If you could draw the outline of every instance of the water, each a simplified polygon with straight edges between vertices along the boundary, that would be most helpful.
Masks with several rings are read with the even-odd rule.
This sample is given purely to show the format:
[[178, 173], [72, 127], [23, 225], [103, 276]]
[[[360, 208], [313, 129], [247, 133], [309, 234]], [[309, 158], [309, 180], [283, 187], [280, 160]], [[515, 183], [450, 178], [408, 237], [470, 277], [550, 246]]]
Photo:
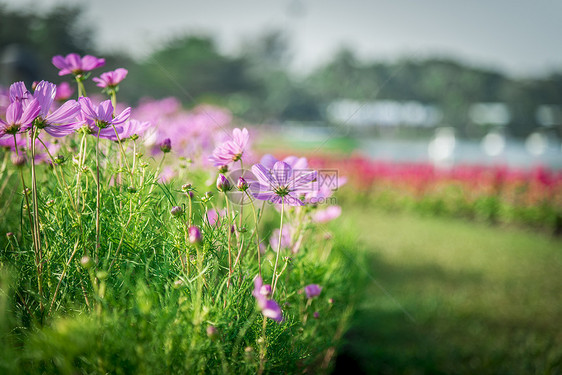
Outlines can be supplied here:
[[472, 140], [454, 139], [452, 147], [445, 151], [441, 158], [431, 157], [429, 151], [431, 140], [374, 139], [359, 139], [359, 148], [370, 157], [377, 160], [400, 162], [427, 162], [446, 165], [465, 164], [490, 165], [502, 165], [517, 168], [531, 168], [537, 166], [542, 166], [554, 169], [562, 169], [562, 148], [559, 142], [549, 141], [541, 147], [530, 147], [534, 154], [530, 152], [528, 142], [511, 139], [507, 139], [501, 152], [495, 156], [490, 156], [485, 152], [480, 141]]

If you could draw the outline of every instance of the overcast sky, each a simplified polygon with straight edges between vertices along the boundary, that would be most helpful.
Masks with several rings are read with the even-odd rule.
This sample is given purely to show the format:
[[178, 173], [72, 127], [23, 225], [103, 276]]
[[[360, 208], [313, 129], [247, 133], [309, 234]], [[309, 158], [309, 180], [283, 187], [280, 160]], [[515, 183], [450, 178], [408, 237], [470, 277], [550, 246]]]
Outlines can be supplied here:
[[519, 1], [515, 0], [317, 0], [198, 0], [158, 0], [154, 1], [134, 0], [0, 0], [13, 7], [42, 10], [55, 3], [80, 4], [85, 7], [87, 20], [99, 26], [96, 41], [101, 50], [124, 49], [140, 57], [156, 47], [168, 37], [188, 32], [204, 33], [214, 37], [223, 51], [235, 53], [243, 38], [250, 38], [268, 29], [278, 29], [287, 32], [290, 38], [294, 57], [293, 69], [305, 70], [324, 61], [342, 45], [350, 46], [363, 58], [424, 57], [434, 55], [458, 57], [475, 65], [503, 69], [513, 75], [538, 75], [551, 70], [562, 68], [562, 1], [556, 0]]

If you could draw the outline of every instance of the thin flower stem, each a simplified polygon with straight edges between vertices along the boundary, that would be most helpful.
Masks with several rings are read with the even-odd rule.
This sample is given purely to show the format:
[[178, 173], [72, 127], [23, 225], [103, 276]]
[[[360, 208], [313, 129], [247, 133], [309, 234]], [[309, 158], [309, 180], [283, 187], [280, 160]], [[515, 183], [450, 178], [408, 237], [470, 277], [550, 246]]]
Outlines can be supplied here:
[[75, 75], [75, 79], [77, 83], [78, 91], [78, 97], [83, 97], [87, 96], [85, 88], [82, 81], [82, 76], [80, 75]]
[[258, 221], [257, 213], [255, 207], [254, 203], [249, 194], [247, 191], [245, 191], [246, 195], [247, 195], [252, 207], [253, 214], [255, 223], [255, 227], [254, 231], [256, 235], [256, 249], [258, 260], [258, 265], [259, 275], [261, 278], [261, 254], [259, 246], [260, 242], [259, 238]]
[[228, 252], [229, 270], [229, 274], [227, 283], [227, 287], [229, 287], [232, 273], [232, 266], [231, 245], [231, 226], [232, 226], [230, 218], [230, 207], [229, 202], [226, 191], [224, 194], [225, 198], [226, 206], [226, 214], [228, 225], [227, 229], [228, 237]]
[[260, 375], [264, 372], [266, 359], [267, 350], [266, 341], [266, 333], [267, 319], [264, 315], [263, 319], [262, 328], [262, 334], [260, 346], [260, 353], [259, 357], [260, 359], [258, 373]]
[[40, 236], [39, 211], [38, 206], [37, 187], [36, 180], [37, 178], [36, 173], [35, 162], [36, 144], [37, 130], [35, 126], [33, 126], [31, 132], [31, 153], [32, 157], [31, 168], [32, 192], [33, 213], [35, 236], [34, 242], [38, 259], [38, 273], [39, 293], [41, 309], [43, 313], [43, 305], [42, 300], [43, 296], [42, 289], [42, 281], [41, 283], [43, 264], [42, 266], [43, 259]]
[[[31, 212], [31, 207], [30, 207], [28, 195], [22, 168], [19, 169], [23, 190], [23, 192], [26, 204], [30, 226], [32, 236], [32, 240], [34, 248], [35, 257], [35, 261], [37, 269], [38, 285], [38, 289], [41, 295], [42, 288], [40, 280], [40, 259], [38, 258], [38, 254], [36, 246], [35, 234], [34, 223]], [[14, 141], [16, 156], [19, 157], [19, 153], [18, 148], [16, 136], [14, 134]], [[43, 311], [42, 302], [40, 299], [41, 312]]]
[[280, 222], [280, 230], [278, 244], [276, 259], [273, 272], [272, 281], [272, 299], [275, 292], [277, 282], [278, 278], [278, 275], [276, 275], [277, 266], [278, 266], [279, 255], [281, 251], [281, 247], [282, 233], [283, 228], [284, 208], [284, 197], [282, 197], [282, 206]]
[[99, 163], [100, 165], [99, 154], [99, 143], [101, 128], [102, 127], [98, 128], [98, 132], [96, 140], [96, 189], [97, 187], [96, 196], [96, 232], [95, 261], [97, 264], [100, 246], [100, 237], [101, 231], [100, 222], [101, 200], [101, 191], [100, 174], [100, 170]]

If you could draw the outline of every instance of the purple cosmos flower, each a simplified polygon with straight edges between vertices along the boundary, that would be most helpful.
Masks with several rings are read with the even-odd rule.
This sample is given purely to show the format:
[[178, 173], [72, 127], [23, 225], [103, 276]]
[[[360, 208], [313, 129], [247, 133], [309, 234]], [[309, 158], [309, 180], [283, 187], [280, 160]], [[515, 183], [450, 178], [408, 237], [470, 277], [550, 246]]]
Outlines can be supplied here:
[[32, 122], [39, 113], [40, 107], [38, 100], [34, 98], [34, 99], [26, 101], [27, 103], [20, 101], [15, 101], [9, 105], [6, 111], [6, 119], [4, 120], [0, 119], [0, 139], [25, 131], [31, 126]]
[[55, 99], [57, 101], [63, 101], [67, 100], [73, 95], [74, 91], [74, 90], [70, 85], [68, 82], [63, 82], [58, 85], [57, 84]]
[[295, 175], [290, 165], [284, 162], [278, 161], [274, 165], [271, 171], [261, 164], [255, 164], [252, 168], [252, 172], [258, 180], [250, 185], [250, 189], [256, 199], [263, 200], [278, 204], [284, 202], [289, 205], [294, 206], [302, 206], [305, 204], [298, 198], [306, 192], [312, 189], [311, 183], [316, 180], [317, 175], [317, 171], [300, 171]]
[[16, 102], [17, 101], [21, 101], [19, 102], [25, 101], [31, 98], [32, 96], [30, 92], [27, 89], [25, 85], [22, 81], [20, 81], [12, 84], [9, 89], [9, 93], [10, 103]]
[[82, 57], [75, 53], [71, 53], [64, 57], [60, 55], [54, 56], [52, 59], [52, 63], [60, 70], [58, 74], [60, 76], [71, 74], [78, 75], [102, 66], [105, 64], [105, 59], [89, 55]]
[[[305, 157], [289, 156], [281, 160], [290, 165], [293, 170], [302, 170], [308, 168], [308, 162]], [[260, 161], [260, 164], [264, 165], [267, 168], [271, 170], [276, 162], [280, 161], [274, 157], [274, 156], [270, 154], [265, 154]]]
[[[119, 139], [122, 140], [132, 137], [134, 135], [138, 136], [143, 134], [151, 127], [151, 123], [146, 121], [142, 122], [134, 119], [131, 119], [122, 125], [122, 133], [119, 134]], [[113, 135], [107, 138], [111, 140], [118, 141], [117, 137], [114, 133]]]
[[227, 141], [216, 147], [209, 159], [213, 164], [213, 165], [218, 167], [223, 166], [241, 159], [248, 144], [249, 138], [249, 134], [246, 128], [242, 129], [235, 128], [233, 131], [233, 135], [231, 140]]
[[119, 134], [123, 133], [123, 129], [121, 125], [127, 121], [130, 115], [131, 107], [126, 108], [121, 114], [114, 118], [113, 117], [113, 113], [114, 109], [111, 100], [107, 100], [95, 107], [89, 98], [85, 97], [80, 97], [79, 101], [84, 118], [91, 134], [97, 136], [99, 131], [100, 138], [106, 138], [111, 139], [111, 137], [115, 136], [115, 131], [112, 126], [115, 126], [118, 133]]
[[324, 209], [318, 210], [312, 215], [312, 220], [317, 223], [324, 223], [332, 220], [340, 216], [342, 211], [340, 206], [335, 205], [331, 205]]
[[80, 111], [80, 106], [77, 101], [71, 100], [66, 102], [60, 107], [51, 113], [49, 112], [55, 99], [57, 88], [55, 84], [46, 81], [42, 81], [37, 84], [33, 95], [39, 102], [41, 109], [34, 123], [39, 129], [43, 129], [49, 134], [55, 137], [60, 137], [65, 136], [73, 132], [82, 123], [76, 119]]
[[282, 312], [278, 304], [273, 300], [267, 298], [262, 292], [263, 282], [261, 276], [257, 276], [254, 280], [254, 290], [252, 294], [256, 299], [259, 308], [264, 316], [279, 322], [283, 320]]
[[96, 82], [98, 87], [107, 88], [114, 88], [127, 76], [128, 72], [125, 68], [119, 68], [114, 71], [106, 72], [101, 74], [99, 78], [97, 77], [93, 78], [93, 81]]
[[305, 286], [305, 288], [304, 288], [307, 298], [310, 299], [320, 295], [321, 291], [322, 291], [322, 287], [321, 287], [317, 284], [312, 284]]

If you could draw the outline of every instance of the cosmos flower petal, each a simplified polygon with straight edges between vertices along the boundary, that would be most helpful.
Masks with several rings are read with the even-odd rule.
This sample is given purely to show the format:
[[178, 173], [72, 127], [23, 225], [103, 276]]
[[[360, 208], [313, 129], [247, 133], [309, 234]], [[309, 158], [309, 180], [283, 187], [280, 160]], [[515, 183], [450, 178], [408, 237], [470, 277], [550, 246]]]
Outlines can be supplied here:
[[40, 107], [38, 100], [34, 98], [33, 100], [29, 102], [23, 111], [20, 121], [22, 128], [27, 128], [27, 126], [31, 124], [32, 121], [36, 118], [39, 113], [41, 108]]
[[276, 186], [277, 182], [273, 177], [271, 173], [267, 168], [260, 164], [256, 164], [252, 166], [252, 171], [255, 176], [258, 180], [260, 184], [268, 186]]
[[131, 109], [132, 108], [128, 107], [120, 114], [112, 120], [112, 122], [114, 125], [118, 125], [122, 124], [128, 120], [130, 116], [131, 110]]
[[279, 161], [274, 164], [272, 171], [272, 174], [279, 185], [283, 186], [287, 185], [292, 176], [292, 169], [290, 165], [281, 161]]
[[37, 84], [34, 92], [34, 96], [38, 101], [41, 108], [40, 113], [41, 117], [46, 117], [48, 113], [55, 98], [56, 92], [56, 85], [52, 83], [46, 81], [42, 81]]
[[43, 129], [49, 134], [54, 137], [63, 137], [72, 133], [77, 129], [80, 127], [81, 123], [77, 122], [76, 123], [66, 124], [67, 125], [53, 126], [48, 126]]
[[75, 100], [71, 100], [66, 102], [60, 107], [52, 113], [47, 116], [46, 119], [49, 124], [67, 124], [75, 121], [76, 117], [80, 111], [80, 105]]
[[12, 103], [16, 101], [22, 101], [23, 99], [27, 99], [30, 95], [30, 94], [25, 85], [22, 81], [21, 81], [11, 84], [9, 90], [9, 94], [10, 102]]
[[261, 164], [269, 170], [271, 170], [276, 162], [278, 161], [274, 156], [270, 154], [266, 154], [261, 158], [260, 163]]
[[23, 105], [21, 102], [17, 101], [12, 103], [8, 106], [8, 107], [6, 111], [6, 123], [10, 125], [18, 123], [22, 115], [23, 111]]
[[79, 99], [79, 103], [81, 107], [81, 110], [85, 117], [90, 120], [94, 120], [97, 118], [97, 114], [89, 97], [80, 97]]

